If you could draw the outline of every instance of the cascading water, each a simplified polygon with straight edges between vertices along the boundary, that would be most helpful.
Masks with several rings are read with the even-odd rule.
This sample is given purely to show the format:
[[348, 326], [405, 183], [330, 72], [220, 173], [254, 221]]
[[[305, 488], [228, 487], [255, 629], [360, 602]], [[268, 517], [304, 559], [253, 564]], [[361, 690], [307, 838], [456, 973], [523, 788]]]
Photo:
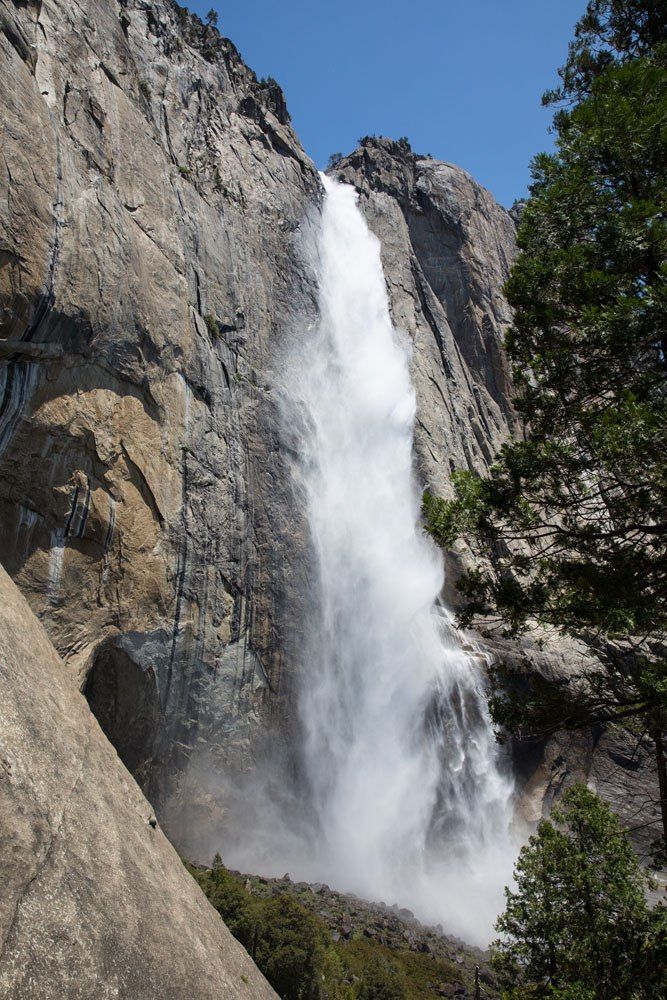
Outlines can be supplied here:
[[315, 253], [321, 322], [305, 341], [301, 336], [284, 388], [289, 401], [286, 424], [296, 459], [297, 492], [306, 504], [317, 568], [301, 693], [302, 759], [296, 799], [266, 822], [267, 793], [262, 794], [264, 825], [259, 837], [255, 820], [245, 826], [243, 847], [226, 855], [237, 864], [251, 866], [263, 854], [265, 868], [310, 880], [326, 880], [337, 888], [411, 907], [417, 916], [484, 945], [489, 939], [516, 852], [510, 835], [512, 785], [498, 768], [496, 743], [488, 718], [479, 663], [458, 643], [448, 615], [437, 603], [444, 576], [441, 556], [419, 525], [419, 494], [413, 472], [413, 427], [416, 405], [409, 372], [409, 348], [392, 327], [378, 241], [366, 228], [354, 189], [323, 177], [326, 194]]

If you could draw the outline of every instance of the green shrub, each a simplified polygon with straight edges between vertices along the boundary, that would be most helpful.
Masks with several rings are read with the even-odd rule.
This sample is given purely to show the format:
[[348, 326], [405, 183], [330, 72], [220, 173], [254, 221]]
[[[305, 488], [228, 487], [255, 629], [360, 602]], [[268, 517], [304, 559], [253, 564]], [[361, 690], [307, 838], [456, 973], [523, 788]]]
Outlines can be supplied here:
[[[246, 889], [244, 880], [223, 867], [220, 857], [216, 854], [212, 869], [206, 871], [187, 866], [209, 900], [222, 916], [230, 930], [244, 946], [278, 994], [286, 1000], [433, 1000], [436, 985], [460, 982], [460, 973], [449, 960], [403, 948], [392, 948], [371, 937], [361, 935], [333, 943], [328, 925], [287, 890], [268, 896], [258, 896]], [[580, 1000], [573, 996], [561, 1000]]]
[[250, 951], [252, 947], [257, 918], [253, 904], [253, 899], [245, 890], [239, 880], [220, 865], [214, 863], [214, 868], [204, 872], [190, 869], [196, 880], [215, 909], [219, 912], [232, 934]]
[[339, 954], [333, 946], [328, 946], [325, 951], [321, 963], [321, 982], [319, 988], [319, 994], [322, 1000], [355, 1000], [355, 993], [350, 981], [350, 972]]
[[253, 897], [245, 888], [240, 878], [227, 871], [216, 854], [212, 870], [203, 871], [187, 866], [211, 903], [218, 911], [232, 933], [244, 946], [278, 994], [285, 1000], [347, 1000], [350, 995], [343, 988], [343, 964], [331, 953], [327, 929], [323, 922], [286, 893], [266, 898]]
[[203, 317], [210, 335], [214, 339], [218, 338], [220, 334], [220, 329], [218, 321], [213, 314], [208, 313]]
[[182, 7], [176, 3], [176, 15], [180, 28], [183, 32], [188, 27], [190, 18], [189, 13], [186, 7]]
[[258, 902], [258, 932], [253, 954], [254, 959], [278, 994], [285, 1000], [298, 1000], [317, 996], [326, 944], [326, 930], [323, 924], [289, 895], [283, 893]]
[[365, 969], [361, 982], [357, 990], [357, 1000], [405, 1000], [407, 995], [403, 981], [398, 968], [392, 963], [385, 960], [377, 956]]

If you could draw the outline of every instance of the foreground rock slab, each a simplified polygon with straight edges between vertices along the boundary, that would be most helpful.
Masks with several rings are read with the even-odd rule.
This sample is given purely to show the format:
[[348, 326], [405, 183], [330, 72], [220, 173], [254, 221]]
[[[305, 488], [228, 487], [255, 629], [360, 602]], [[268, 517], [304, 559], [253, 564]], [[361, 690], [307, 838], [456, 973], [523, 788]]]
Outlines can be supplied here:
[[201, 998], [270, 998], [276, 995], [243, 949], [234, 939], [182, 865], [174, 849], [158, 827], [150, 807], [104, 735], [41, 626], [6, 573], [0, 568], [0, 935], [0, 995], [7, 1000], [40, 1000], [49, 998], [126, 998], [130, 1000], [197, 1000]]

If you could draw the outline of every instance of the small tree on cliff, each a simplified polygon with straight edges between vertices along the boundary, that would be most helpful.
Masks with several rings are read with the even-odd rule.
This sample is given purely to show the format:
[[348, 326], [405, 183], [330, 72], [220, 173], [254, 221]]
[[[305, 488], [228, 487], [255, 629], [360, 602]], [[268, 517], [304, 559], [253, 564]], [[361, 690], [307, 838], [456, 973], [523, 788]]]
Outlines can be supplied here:
[[605, 803], [582, 785], [569, 788], [550, 820], [541, 822], [537, 833], [521, 851], [515, 870], [516, 891], [506, 890], [507, 907], [495, 926], [502, 936], [493, 946], [493, 963], [507, 988], [506, 998], [570, 998], [576, 1000], [634, 1000], [656, 996], [667, 975], [666, 940], [667, 924], [663, 906], [651, 913], [645, 901], [646, 878], [623, 831]]
[[206, 21], [210, 26], [217, 27], [219, 18], [218, 14], [214, 8], [211, 8], [208, 12], [206, 16]]
[[516, 315], [506, 343], [517, 391], [515, 405], [525, 425], [524, 439], [504, 446], [486, 478], [462, 470], [455, 475], [453, 501], [424, 496], [427, 530], [444, 546], [464, 535], [484, 558], [458, 584], [468, 603], [461, 617], [465, 625], [477, 615], [497, 615], [514, 634], [536, 623], [600, 639], [606, 654], [604, 669], [577, 690], [544, 686], [518, 698], [499, 692], [493, 704], [496, 719], [519, 732], [534, 733], [637, 717], [655, 743], [664, 836], [667, 842], [667, 776], [664, 747], [667, 718], [667, 304], [667, 131], [667, 5], [657, 0], [592, 0], [577, 27], [560, 87], [546, 99], [569, 102], [555, 113], [556, 152], [538, 156], [533, 163], [533, 182], [518, 234], [520, 252], [506, 289]]

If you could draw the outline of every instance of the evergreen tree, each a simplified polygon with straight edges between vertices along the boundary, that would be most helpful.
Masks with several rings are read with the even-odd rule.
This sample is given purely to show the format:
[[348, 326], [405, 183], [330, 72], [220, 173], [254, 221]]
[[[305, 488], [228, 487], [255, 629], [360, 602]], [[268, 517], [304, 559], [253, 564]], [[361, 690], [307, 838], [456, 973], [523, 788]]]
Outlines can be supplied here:
[[365, 970], [357, 991], [357, 1000], [406, 1000], [406, 992], [397, 969], [387, 962], [377, 958], [375, 962], [369, 963]]
[[323, 928], [294, 898], [286, 894], [278, 894], [263, 902], [256, 945], [251, 952], [252, 956], [282, 1000], [304, 1000], [318, 997], [325, 943]]
[[606, 805], [583, 785], [575, 785], [565, 793], [560, 805], [521, 851], [515, 870], [516, 890], [506, 890], [507, 907], [495, 926], [502, 936], [493, 945], [493, 961], [510, 998], [558, 998], [566, 1000], [634, 1000], [659, 996], [667, 976], [665, 908], [649, 911], [645, 900], [646, 878], [623, 831]]
[[590, 93], [592, 82], [609, 68], [639, 57], [650, 55], [667, 39], [667, 8], [663, 0], [591, 0], [583, 16], [575, 27], [574, 39], [570, 44], [567, 62], [559, 71], [561, 86], [544, 94], [543, 103], [548, 104], [565, 99], [580, 99]]
[[667, 777], [663, 747], [667, 712], [667, 292], [667, 88], [666, 5], [652, 0], [592, 0], [576, 30], [560, 88], [546, 99], [568, 101], [555, 113], [556, 151], [534, 159], [531, 194], [523, 212], [518, 238], [520, 252], [506, 289], [516, 315], [506, 342], [517, 393], [514, 403], [526, 429], [522, 439], [504, 446], [487, 477], [460, 470], [455, 475], [453, 501], [424, 495], [426, 528], [442, 546], [464, 535], [481, 558], [458, 584], [468, 602], [460, 618], [467, 625], [478, 615], [497, 615], [514, 635], [536, 623], [603, 640], [605, 669], [578, 687], [536, 691], [520, 700], [500, 691], [494, 702], [497, 720], [518, 729], [545, 730], [639, 716], [653, 738], [658, 766], [664, 832], [667, 838]]

